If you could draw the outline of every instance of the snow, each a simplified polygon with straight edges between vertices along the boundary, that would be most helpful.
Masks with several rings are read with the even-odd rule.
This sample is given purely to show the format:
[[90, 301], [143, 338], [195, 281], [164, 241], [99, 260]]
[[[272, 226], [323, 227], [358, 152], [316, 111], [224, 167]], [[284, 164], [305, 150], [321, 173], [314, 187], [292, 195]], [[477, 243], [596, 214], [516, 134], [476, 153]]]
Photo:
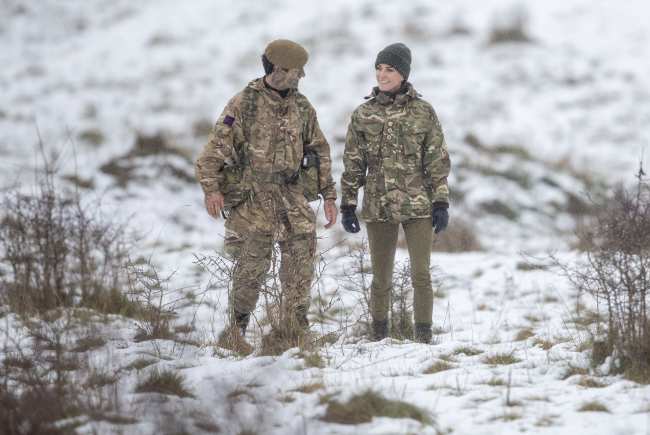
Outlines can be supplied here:
[[[437, 2], [327, 1], [272, 0], [267, 2], [199, 0], [191, 2], [105, 0], [31, 3], [8, 0], [0, 13], [0, 166], [2, 189], [20, 181], [28, 190], [38, 158], [36, 127], [48, 151], [57, 151], [62, 172], [93, 180], [105, 211], [143, 233], [138, 253], [155, 261], [164, 272], [177, 271], [170, 285], [205, 297], [201, 305], [178, 306], [178, 325], [194, 321], [193, 344], [181, 346], [166, 340], [134, 342], [135, 324], [122, 318], [109, 321], [102, 330], [108, 341], [104, 348], [89, 353], [97, 363], [119, 372], [121, 400], [132, 408], [138, 422], [123, 426], [88, 420], [78, 433], [158, 433], [167, 413], [188, 424], [200, 414], [229, 434], [248, 428], [267, 434], [351, 434], [436, 433], [414, 420], [382, 418], [354, 427], [320, 421], [325, 409], [318, 399], [330, 393], [339, 402], [369, 388], [430, 410], [440, 429], [459, 434], [532, 433], [648, 434], [650, 430], [650, 389], [589, 365], [588, 330], [574, 323], [576, 293], [557, 269], [525, 270], [517, 265], [554, 249], [565, 262], [581, 255], [570, 250], [576, 220], [565, 208], [570, 194], [582, 198], [590, 186], [584, 174], [601, 183], [630, 182], [650, 139], [650, 29], [642, 17], [650, 15], [650, 3], [644, 1], [554, 0], [543, 2], [502, 0]], [[317, 108], [320, 125], [331, 145], [337, 183], [342, 171], [341, 159], [348, 117], [374, 84], [373, 62], [377, 51], [393, 41], [404, 41], [413, 51], [412, 83], [435, 108], [444, 128], [452, 159], [451, 189], [464, 195], [451, 205], [451, 225], [458, 216], [472, 223], [486, 251], [460, 254], [432, 253], [432, 263], [445, 295], [434, 302], [434, 325], [442, 330], [433, 346], [389, 339], [375, 344], [358, 335], [354, 322], [362, 313], [356, 294], [346, 290], [343, 278], [352, 265], [345, 248], [362, 241], [366, 230], [352, 236], [337, 228], [325, 231], [319, 203], [319, 247], [328, 265], [316, 290], [333, 299], [339, 310], [328, 323], [312, 325], [314, 333], [338, 332], [338, 340], [319, 349], [324, 368], [308, 367], [296, 348], [276, 357], [254, 355], [243, 358], [213, 348], [226, 319], [227, 290], [210, 282], [207, 273], [195, 265], [193, 255], [209, 255], [222, 247], [223, 224], [205, 214], [200, 188], [159, 170], [165, 163], [192, 175], [191, 161], [172, 155], [140, 157], [135, 162], [139, 179], [123, 188], [98, 168], [131, 150], [136, 135], [163, 132], [170, 142], [194, 158], [206, 139], [191, 128], [200, 119], [212, 124], [229, 98], [262, 72], [259, 57], [267, 41], [282, 37], [304, 43], [312, 54], [300, 89]], [[133, 392], [138, 381], [152, 367], [180, 370], [196, 397], [159, 402], [155, 395]], [[532, 43], [488, 45], [490, 30], [522, 12]], [[480, 205], [498, 199], [519, 212], [515, 220], [487, 211]], [[485, 356], [510, 353], [520, 361], [509, 365], [488, 365]], [[607, 405], [611, 413], [579, 412], [579, 407], [592, 399]], [[124, 368], [147, 353], [157, 363], [139, 372]], [[78, 136], [88, 129], [102, 131], [104, 142], [92, 146]], [[17, 319], [5, 315], [3, 328], [18, 337], [24, 334]], [[454, 368], [429, 375], [423, 372], [444, 357]], [[605, 384], [601, 389], [579, 386], [582, 375]], [[323, 383], [323, 388], [307, 394], [294, 391], [310, 383]], [[247, 336], [260, 349], [261, 331], [255, 326]], [[453, 354], [461, 345], [482, 351], [480, 355]], [[570, 367], [587, 368], [590, 374], [565, 377]], [[481, 150], [464, 140], [470, 132], [481, 140]], [[518, 332], [529, 327], [534, 336], [515, 342]], [[501, 145], [514, 146], [528, 154], [501, 152]], [[453, 26], [467, 28], [467, 34], [451, 34]], [[407, 261], [406, 250], [398, 250], [398, 262]], [[548, 340], [553, 346], [543, 350], [539, 340]]]

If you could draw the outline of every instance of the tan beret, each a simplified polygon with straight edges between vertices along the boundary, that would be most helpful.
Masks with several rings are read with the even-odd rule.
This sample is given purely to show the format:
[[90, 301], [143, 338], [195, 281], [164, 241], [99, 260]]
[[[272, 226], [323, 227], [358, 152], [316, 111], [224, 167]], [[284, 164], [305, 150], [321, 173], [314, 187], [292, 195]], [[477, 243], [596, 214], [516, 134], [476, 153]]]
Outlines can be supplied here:
[[298, 44], [292, 41], [284, 39], [280, 39], [270, 42], [267, 46], [264, 53], [270, 62], [283, 68], [290, 69], [295, 68], [302, 69], [307, 62], [309, 55], [305, 48]]

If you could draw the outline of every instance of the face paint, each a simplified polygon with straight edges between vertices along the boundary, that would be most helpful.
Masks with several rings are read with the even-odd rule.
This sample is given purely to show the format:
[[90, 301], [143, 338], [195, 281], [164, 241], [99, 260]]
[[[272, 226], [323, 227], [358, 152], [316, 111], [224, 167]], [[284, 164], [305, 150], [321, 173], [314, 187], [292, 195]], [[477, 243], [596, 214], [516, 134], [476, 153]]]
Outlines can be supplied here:
[[270, 85], [279, 90], [284, 90], [292, 88], [297, 88], [300, 79], [304, 77], [304, 73], [302, 69], [292, 68], [293, 69], [288, 69], [277, 67], [269, 77], [270, 79]]

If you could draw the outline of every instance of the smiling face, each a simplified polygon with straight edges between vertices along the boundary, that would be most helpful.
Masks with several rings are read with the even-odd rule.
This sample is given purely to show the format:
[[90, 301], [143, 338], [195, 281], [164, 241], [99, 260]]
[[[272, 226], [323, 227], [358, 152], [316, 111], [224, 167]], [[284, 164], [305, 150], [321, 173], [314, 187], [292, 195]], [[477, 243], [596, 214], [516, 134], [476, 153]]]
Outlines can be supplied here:
[[398, 90], [401, 86], [403, 79], [402, 75], [393, 67], [391, 65], [383, 64], [379, 64], [376, 68], [376, 77], [378, 85], [380, 91], [387, 92], [394, 92]]
[[300, 79], [305, 76], [303, 68], [292, 68], [290, 69], [282, 68], [276, 65], [274, 68], [272, 73], [267, 76], [267, 82], [274, 88], [282, 91], [288, 89], [297, 88]]

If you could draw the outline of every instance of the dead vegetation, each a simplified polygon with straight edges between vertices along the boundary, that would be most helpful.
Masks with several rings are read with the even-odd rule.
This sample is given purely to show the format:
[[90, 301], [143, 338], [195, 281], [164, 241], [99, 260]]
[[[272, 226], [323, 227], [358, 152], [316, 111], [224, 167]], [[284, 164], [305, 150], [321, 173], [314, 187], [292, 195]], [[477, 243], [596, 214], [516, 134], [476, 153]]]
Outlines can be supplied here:
[[4, 273], [0, 278], [0, 299], [17, 313], [24, 314], [44, 313], [56, 307], [87, 307], [106, 313], [133, 315], [135, 307], [121, 290], [127, 278], [124, 266], [129, 251], [128, 234], [125, 227], [102, 217], [98, 203], [83, 202], [77, 192], [60, 189], [55, 184], [54, 163], [45, 160], [45, 169], [34, 192], [28, 195], [17, 189], [8, 192], [4, 197], [0, 231], [0, 252]]
[[[132, 182], [148, 183], [155, 179], [155, 181], [170, 177], [188, 183], [195, 183], [195, 177], [191, 170], [193, 164], [188, 153], [181, 149], [171, 144], [169, 139], [161, 132], [151, 135], [137, 133], [132, 149], [123, 155], [115, 158], [104, 164], [99, 168], [103, 173], [113, 176], [117, 184], [123, 188]], [[154, 158], [153, 162], [148, 162], [146, 172], [138, 171], [143, 167], [142, 158]], [[155, 174], [152, 176], [152, 167]]]
[[325, 414], [322, 418], [323, 421], [342, 424], [360, 424], [372, 421], [373, 417], [404, 418], [409, 418], [417, 421], [425, 425], [433, 425], [433, 420], [430, 414], [426, 411], [418, 407], [403, 401], [387, 399], [380, 394], [373, 391], [369, 390], [362, 393], [352, 396], [347, 402], [343, 403], [333, 400], [329, 402]]
[[527, 11], [522, 7], [513, 7], [508, 10], [501, 11], [499, 15], [494, 17], [494, 21], [488, 37], [488, 45], [495, 45], [507, 43], [529, 43], [534, 40], [529, 36], [527, 31], [528, 17]]
[[635, 188], [629, 189], [620, 186], [614, 189], [611, 195], [594, 205], [598, 212], [591, 222], [585, 225], [579, 236], [581, 246], [585, 248], [585, 259], [574, 265], [568, 266], [555, 259], [580, 294], [588, 294], [593, 297], [598, 307], [602, 307], [605, 313], [587, 311], [575, 320], [586, 329], [592, 334], [592, 360], [595, 365], [601, 364], [609, 355], [613, 356], [609, 369], [615, 372], [623, 373], [630, 379], [644, 383], [650, 382], [650, 329], [648, 303], [650, 295], [650, 187], [646, 181], [644, 170], [640, 167]]
[[157, 393], [165, 395], [174, 395], [183, 398], [188, 397], [192, 398], [194, 396], [188, 387], [185, 385], [186, 381], [182, 374], [169, 369], [157, 370], [159, 369], [153, 369], [145, 379], [138, 384], [135, 391], [139, 393]]

